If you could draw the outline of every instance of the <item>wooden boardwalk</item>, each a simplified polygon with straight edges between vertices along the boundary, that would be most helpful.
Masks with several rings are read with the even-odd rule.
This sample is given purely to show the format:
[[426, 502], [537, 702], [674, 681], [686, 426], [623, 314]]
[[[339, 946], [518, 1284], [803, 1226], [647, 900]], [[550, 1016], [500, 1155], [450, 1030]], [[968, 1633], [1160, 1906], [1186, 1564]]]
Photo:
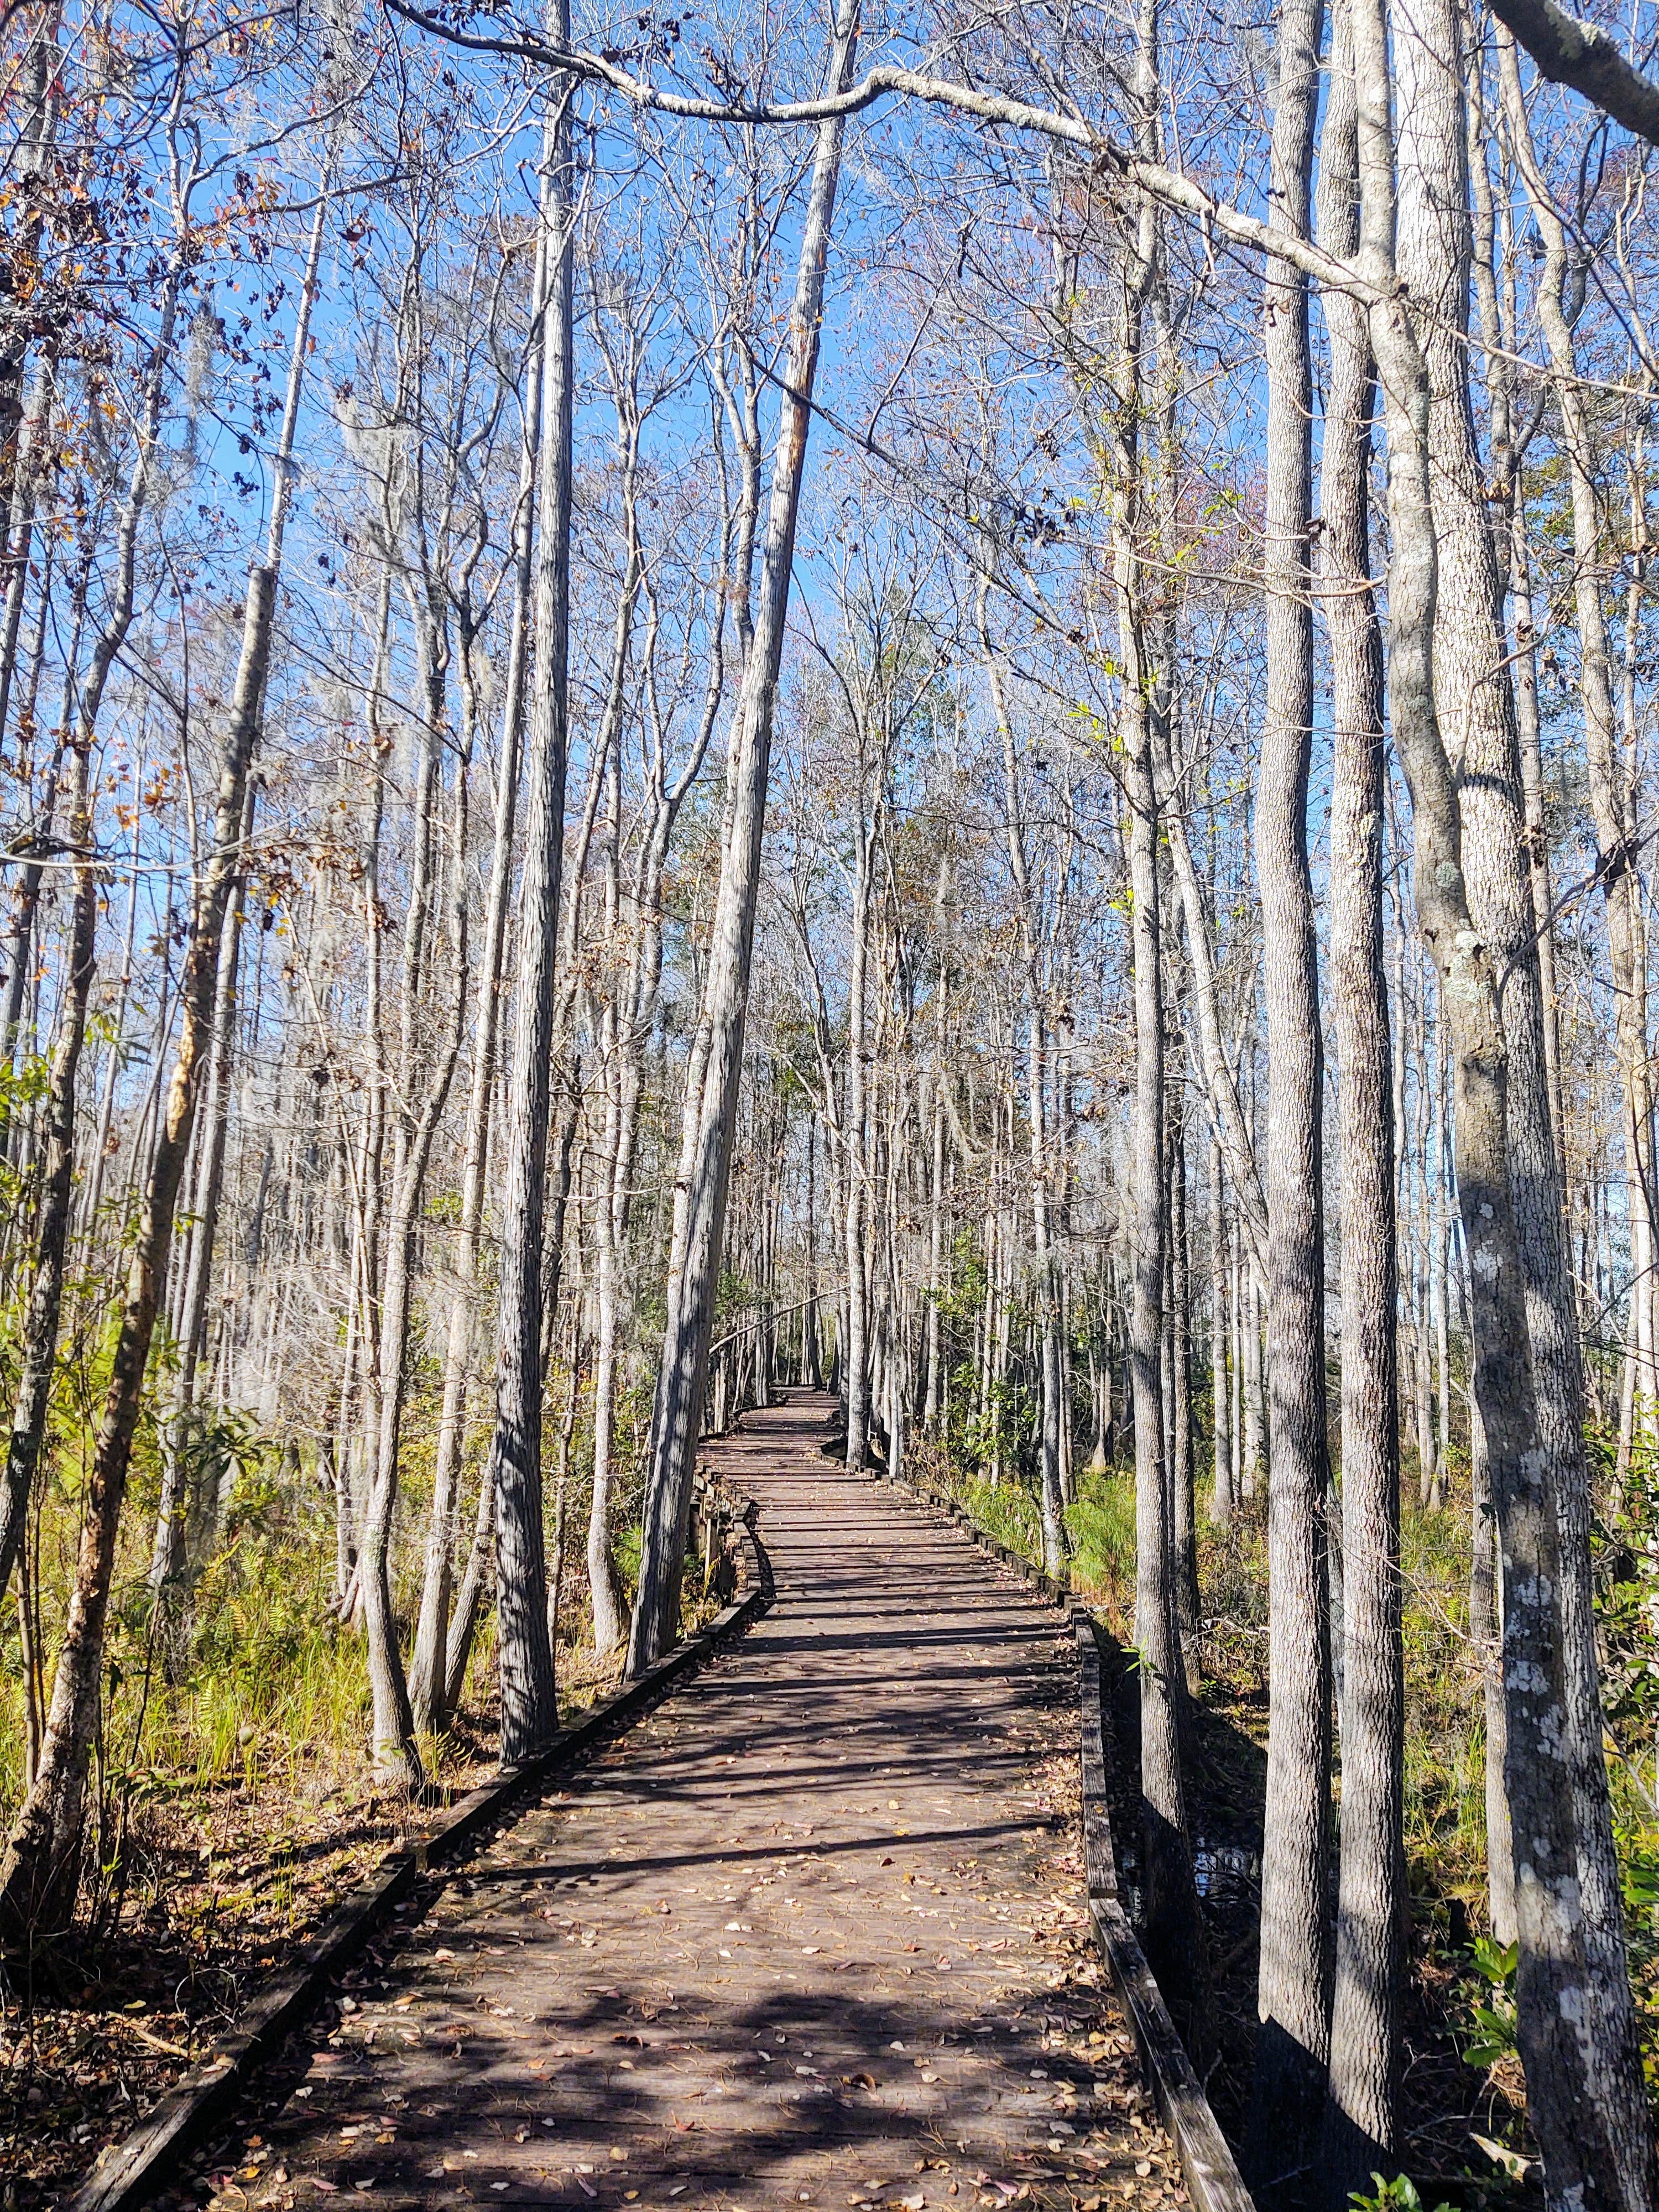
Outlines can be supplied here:
[[699, 2212], [787, 2204], [936, 2206], [1184, 2203], [1176, 2160], [1151, 2107], [1087, 1937], [1077, 1826], [1075, 1658], [1060, 1620], [927, 1512], [822, 1456], [830, 1401], [799, 1392], [708, 1455], [758, 1501], [778, 1601], [755, 1630], [440, 1887], [428, 1909], [283, 2075], [270, 2106], [175, 2202], [274, 2206], [598, 2205]]

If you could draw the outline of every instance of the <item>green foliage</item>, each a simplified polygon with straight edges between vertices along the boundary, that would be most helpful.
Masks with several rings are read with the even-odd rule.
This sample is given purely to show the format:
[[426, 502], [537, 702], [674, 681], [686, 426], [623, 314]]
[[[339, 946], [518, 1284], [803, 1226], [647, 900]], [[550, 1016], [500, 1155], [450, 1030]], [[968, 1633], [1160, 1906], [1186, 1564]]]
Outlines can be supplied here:
[[[1372, 2179], [1376, 2186], [1373, 2194], [1356, 2191], [1351, 2193], [1349, 2202], [1357, 2212], [1426, 2212], [1415, 2185], [1403, 2174], [1389, 2179], [1373, 2171]], [[1455, 2212], [1454, 2207], [1443, 2203], [1435, 2208], [1435, 2212]]]
[[1659, 2112], [1659, 1763], [1651, 1748], [1659, 1739], [1659, 1448], [1647, 1431], [1652, 1408], [1638, 1402], [1629, 1467], [1620, 1479], [1615, 1434], [1590, 1431], [1593, 1495], [1601, 1502], [1591, 1531], [1601, 1690], [1611, 1752], [1608, 1765], [1626, 1921], [1628, 1956], [1644, 2043], [1644, 2068], [1651, 2106]]
[[616, 1563], [630, 1597], [637, 1589], [642, 1549], [642, 1524], [636, 1522], [620, 1532], [614, 1540], [614, 1556]]
[[1042, 1557], [1041, 1510], [1035, 1493], [1011, 1480], [994, 1483], [976, 1474], [958, 1478], [955, 1492], [977, 1527], [999, 1541], [1039, 1565]]
[[1114, 1473], [1104, 1475], [1085, 1474], [1081, 1480], [1078, 1498], [1065, 1512], [1064, 1522], [1073, 1553], [1073, 1569], [1079, 1583], [1090, 1591], [1112, 1595], [1132, 1588], [1135, 1574], [1136, 1534], [1134, 1480], [1130, 1474]]
[[1469, 2006], [1468, 2017], [1472, 2025], [1465, 2033], [1462, 2048], [1466, 2063], [1480, 2070], [1488, 2070], [1517, 2051], [1516, 1988], [1518, 1954], [1517, 1945], [1500, 1946], [1489, 1937], [1480, 1937], [1472, 1947], [1471, 1958], [1476, 1974], [1486, 1987]]

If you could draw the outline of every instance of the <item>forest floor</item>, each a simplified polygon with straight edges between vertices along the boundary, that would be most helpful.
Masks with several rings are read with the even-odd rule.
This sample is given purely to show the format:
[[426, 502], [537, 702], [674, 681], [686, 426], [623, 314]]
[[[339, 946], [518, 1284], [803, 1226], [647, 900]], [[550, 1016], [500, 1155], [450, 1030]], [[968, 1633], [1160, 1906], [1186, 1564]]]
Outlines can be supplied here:
[[1179, 2206], [1185, 2192], [1088, 1937], [1078, 1826], [1074, 1661], [1053, 1613], [935, 1519], [821, 1455], [829, 1401], [797, 1397], [717, 1449], [721, 1473], [758, 1498], [778, 1601], [754, 1630], [453, 1876], [433, 1875], [386, 1942], [291, 2050], [291, 2061], [173, 2201], [226, 2211], [313, 2205], [337, 2195], [378, 2206], [489, 2202], [720, 2208], [767, 2204], [931, 2205]]
[[[0, 2209], [17, 2212], [64, 2198], [103, 2145], [118, 2138], [222, 2036], [264, 1980], [295, 1960], [345, 1893], [411, 1832], [408, 1800], [384, 1793], [323, 1748], [311, 1772], [252, 1754], [234, 1773], [203, 1786], [189, 1773], [155, 1778], [126, 1822], [113, 1881], [99, 1885], [92, 1918], [56, 1956], [40, 1960], [32, 1986], [0, 1991]], [[494, 1773], [496, 1726], [492, 1709], [462, 1711], [445, 1741], [441, 1780], [457, 1796]], [[565, 1710], [574, 1712], [610, 1688], [617, 1668], [589, 1667], [560, 1683]]]

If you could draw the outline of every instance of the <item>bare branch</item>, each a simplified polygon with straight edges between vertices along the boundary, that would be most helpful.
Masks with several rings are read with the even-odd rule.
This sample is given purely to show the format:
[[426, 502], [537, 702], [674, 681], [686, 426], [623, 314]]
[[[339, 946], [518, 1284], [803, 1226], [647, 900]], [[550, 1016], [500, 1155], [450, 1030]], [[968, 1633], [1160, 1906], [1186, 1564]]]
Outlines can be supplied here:
[[665, 91], [603, 56], [585, 50], [559, 48], [528, 31], [500, 37], [462, 30], [409, 0], [384, 0], [388, 9], [430, 34], [470, 51], [498, 54], [585, 79], [620, 94], [641, 109], [708, 123], [776, 127], [806, 125], [864, 112], [887, 97], [908, 98], [1017, 131], [1030, 131], [1074, 146], [1106, 172], [1240, 246], [1276, 256], [1326, 287], [1376, 304], [1383, 297], [1356, 266], [1322, 250], [1315, 243], [1270, 231], [1267, 223], [1218, 199], [1182, 173], [1131, 154], [1086, 120], [918, 71], [888, 66], [873, 67], [844, 93], [780, 103], [716, 100]]

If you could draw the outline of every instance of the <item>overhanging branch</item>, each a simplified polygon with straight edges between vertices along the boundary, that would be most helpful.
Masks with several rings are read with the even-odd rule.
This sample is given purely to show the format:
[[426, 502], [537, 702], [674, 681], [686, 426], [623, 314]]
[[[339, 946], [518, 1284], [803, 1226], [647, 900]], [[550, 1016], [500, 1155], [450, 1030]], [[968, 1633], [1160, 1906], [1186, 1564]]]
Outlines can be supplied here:
[[384, 0], [388, 9], [430, 34], [470, 51], [515, 58], [604, 86], [641, 108], [689, 120], [756, 126], [802, 125], [864, 112], [887, 97], [908, 98], [1014, 130], [1035, 133], [1077, 147], [1102, 170], [1143, 191], [1231, 242], [1285, 261], [1328, 289], [1344, 291], [1371, 305], [1385, 297], [1353, 263], [1327, 252], [1312, 241], [1280, 231], [1218, 199], [1183, 173], [1132, 155], [1079, 116], [1061, 113], [927, 74], [890, 66], [876, 66], [842, 94], [780, 103], [707, 99], [663, 90], [604, 55], [577, 48], [562, 49], [522, 27], [506, 36], [465, 30], [409, 0]]
[[1632, 66], [1607, 31], [1571, 15], [1553, 0], [1491, 0], [1492, 10], [1527, 51], [1545, 78], [1577, 90], [1632, 133], [1659, 145], [1659, 85]]

